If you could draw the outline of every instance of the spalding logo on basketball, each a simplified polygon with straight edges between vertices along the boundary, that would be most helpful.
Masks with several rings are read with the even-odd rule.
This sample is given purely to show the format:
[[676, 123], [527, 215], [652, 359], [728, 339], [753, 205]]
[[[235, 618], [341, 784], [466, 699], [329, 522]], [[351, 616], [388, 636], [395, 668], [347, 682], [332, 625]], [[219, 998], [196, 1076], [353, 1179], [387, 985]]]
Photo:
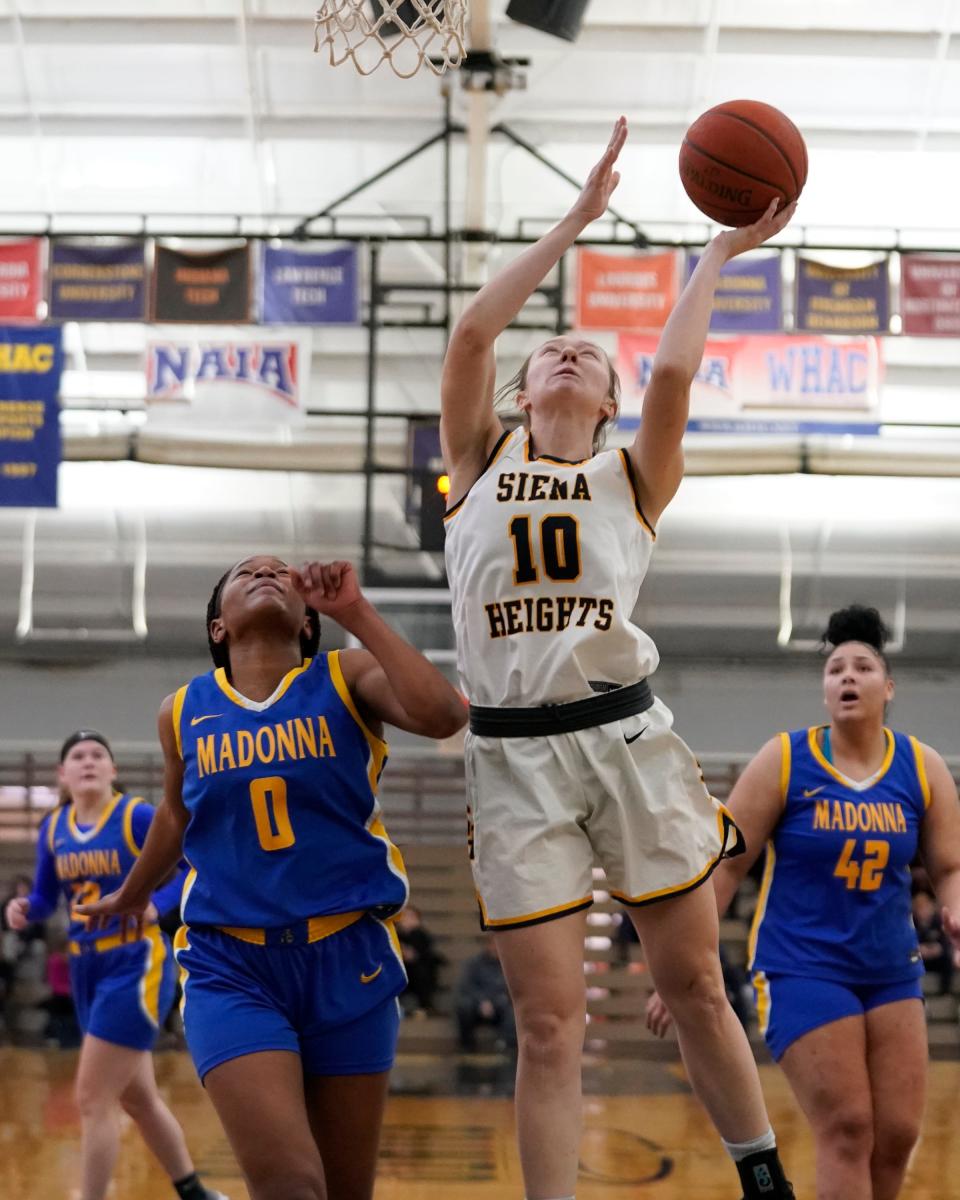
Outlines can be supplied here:
[[700, 116], [688, 129], [681, 147], [679, 161], [681, 181], [687, 194], [700, 211], [718, 223], [729, 226], [742, 226], [760, 220], [774, 196], [781, 200], [780, 209], [798, 198], [806, 181], [808, 164], [806, 147], [800, 131], [782, 112], [770, 105], [753, 100], [734, 100], [717, 105]]

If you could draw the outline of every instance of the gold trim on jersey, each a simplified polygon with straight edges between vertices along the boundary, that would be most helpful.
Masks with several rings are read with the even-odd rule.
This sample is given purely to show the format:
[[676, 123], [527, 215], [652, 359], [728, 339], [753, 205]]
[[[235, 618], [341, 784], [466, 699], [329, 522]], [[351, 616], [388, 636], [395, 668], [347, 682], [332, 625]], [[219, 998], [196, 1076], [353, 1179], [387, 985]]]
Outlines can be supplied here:
[[627, 905], [639, 907], [691, 891], [705, 882], [728, 853], [729, 832], [733, 830], [742, 849], [743, 839], [729, 810], [717, 801], [717, 820], [720, 843], [720, 850], [695, 877], [686, 882], [636, 896], [631, 896], [613, 889], [609, 889], [609, 895]]
[[188, 939], [189, 927], [183, 924], [176, 930], [173, 941], [173, 955], [179, 971], [179, 981], [181, 989], [181, 997], [179, 1007], [181, 1018], [184, 1014], [186, 1003], [186, 986], [189, 976], [187, 968], [181, 965], [178, 956], [180, 951], [185, 949], [190, 950], [190, 945]]
[[189, 685], [184, 685], [177, 690], [174, 696], [172, 714], [172, 722], [178, 756], [183, 760], [182, 734], [181, 729], [182, 712], [187, 690]]
[[217, 668], [214, 673], [214, 680], [223, 693], [235, 704], [248, 711], [262, 712], [270, 708], [284, 696], [296, 678], [308, 670], [312, 662], [312, 658], [305, 658], [300, 666], [289, 671], [281, 680], [274, 692], [265, 700], [261, 702], [251, 700], [235, 690], [227, 679], [225, 668]]
[[923, 798], [925, 811], [929, 808], [931, 801], [931, 792], [926, 770], [923, 751], [918, 739], [912, 735], [908, 735], [914, 754], [918, 780]]
[[123, 815], [123, 836], [128, 849], [135, 858], [139, 857], [142, 848], [136, 844], [133, 831], [133, 812], [137, 805], [144, 803], [142, 797], [137, 796], [130, 799], [125, 807]]
[[[292, 924], [307, 924], [307, 943], [311, 944], [324, 939], [355, 923], [365, 915], [365, 910], [356, 910], [343, 913], [309, 918], [304, 921], [292, 922]], [[249, 944], [267, 945], [266, 931], [262, 928], [248, 927], [217, 926], [220, 931]]]
[[619, 448], [619, 453], [634, 500], [635, 514], [638, 520], [656, 542], [657, 535], [655, 529], [647, 520], [643, 512], [637, 479], [628, 451], [624, 448]]
[[93, 839], [104, 827], [124, 795], [119, 792], [114, 792], [97, 821], [89, 830], [81, 831], [77, 826], [75, 816], [75, 803], [71, 802], [68, 807], [68, 826], [71, 834], [77, 841], [86, 842]]
[[853, 780], [838, 770], [826, 759], [818, 740], [818, 732], [827, 727], [824, 725], [808, 727], [808, 745], [811, 753], [817, 763], [842, 785], [855, 792], [866, 792], [875, 786], [887, 773], [892, 763], [896, 745], [895, 737], [890, 729], [885, 726], [883, 730], [887, 740], [887, 747], [883, 761], [877, 772], [862, 781]]
[[781, 732], [779, 736], [781, 743], [780, 788], [781, 800], [786, 805], [792, 768], [792, 747], [789, 732]]
[[74, 940], [69, 941], [67, 945], [68, 953], [72, 955], [77, 955], [90, 951], [91, 946], [95, 953], [108, 952], [125, 945], [135, 945], [143, 939], [151, 939], [160, 934], [159, 927], [155, 923], [145, 929], [141, 939], [129, 936], [129, 931], [124, 931], [82, 943]]
[[752, 967], [759, 933], [765, 914], [773, 880], [776, 862], [776, 854], [772, 839], [766, 843], [766, 855], [763, 873], [757, 902], [748, 938], [747, 952], [748, 956], [748, 969]]
[[371, 731], [362, 718], [346, 683], [340, 662], [340, 650], [328, 652], [327, 659], [330, 678], [342, 702], [365, 736], [371, 751], [371, 760], [368, 771], [368, 778], [372, 792], [376, 795], [378, 784], [389, 750], [388, 744]]
[[452, 505], [443, 514], [442, 520], [445, 522], [460, 510], [470, 493], [483, 476], [489, 471], [502, 454], [514, 430], [504, 430], [490, 454], [483, 468], [477, 477], [464, 494]]
[[60, 806], [52, 813], [47, 830], [47, 842], [48, 848], [51, 853], [55, 852], [54, 844], [55, 830], [58, 822], [64, 810], [64, 806]]
[[765, 1036], [769, 1027], [771, 1011], [771, 998], [769, 982], [764, 972], [755, 972], [752, 980], [756, 995], [756, 1003], [758, 1026], [758, 1030], [761, 1036]]
[[523, 462], [528, 463], [541, 461], [559, 466], [579, 467], [592, 460], [595, 454], [578, 461], [569, 460], [546, 454], [531, 455], [531, 448], [532, 438], [529, 430], [525, 430], [524, 455]]
[[141, 1008], [154, 1027], [159, 1025], [159, 996], [163, 975], [163, 968], [167, 955], [166, 944], [158, 927], [153, 927], [145, 937], [148, 942], [148, 948], [145, 967], [139, 986]]
[[591, 906], [595, 902], [592, 894], [577, 900], [525, 915], [508, 918], [496, 919], [489, 918], [482, 896], [477, 892], [477, 899], [481, 915], [481, 924], [483, 929], [504, 929], [536, 924], [574, 913]]

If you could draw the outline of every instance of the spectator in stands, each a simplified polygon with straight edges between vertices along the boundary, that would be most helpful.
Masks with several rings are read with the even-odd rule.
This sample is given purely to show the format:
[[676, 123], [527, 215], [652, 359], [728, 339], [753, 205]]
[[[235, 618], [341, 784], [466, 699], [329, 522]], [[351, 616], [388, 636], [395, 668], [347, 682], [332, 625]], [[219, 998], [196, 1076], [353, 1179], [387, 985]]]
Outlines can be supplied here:
[[912, 901], [913, 920], [917, 935], [920, 953], [926, 972], [938, 975], [940, 980], [939, 995], [947, 995], [951, 989], [954, 967], [954, 961], [952, 945], [943, 930], [941, 916], [933, 897], [928, 891], [919, 891], [914, 894]]
[[487, 938], [483, 949], [464, 963], [456, 990], [456, 1011], [458, 1026], [458, 1043], [461, 1051], [469, 1053], [476, 1051], [476, 1030], [480, 1024], [492, 1025], [505, 1048], [516, 1050], [516, 1033], [513, 1010], [495, 943]]
[[438, 984], [438, 968], [448, 960], [436, 950], [434, 938], [423, 925], [419, 909], [409, 904], [400, 914], [396, 926], [408, 979], [408, 984], [400, 999], [406, 1011], [413, 1010], [414, 1015], [433, 1015], [435, 1011], [434, 999]]

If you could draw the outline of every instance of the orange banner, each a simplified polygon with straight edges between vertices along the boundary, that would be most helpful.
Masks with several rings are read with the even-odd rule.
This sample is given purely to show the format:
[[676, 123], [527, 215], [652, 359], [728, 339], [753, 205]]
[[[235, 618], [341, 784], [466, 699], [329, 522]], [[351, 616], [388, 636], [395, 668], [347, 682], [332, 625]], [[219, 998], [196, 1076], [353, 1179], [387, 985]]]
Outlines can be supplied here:
[[578, 273], [576, 327], [582, 329], [621, 331], [640, 331], [657, 330], [663, 327], [676, 299], [678, 286], [678, 259], [675, 251], [627, 256], [598, 252], [581, 247], [578, 253]]

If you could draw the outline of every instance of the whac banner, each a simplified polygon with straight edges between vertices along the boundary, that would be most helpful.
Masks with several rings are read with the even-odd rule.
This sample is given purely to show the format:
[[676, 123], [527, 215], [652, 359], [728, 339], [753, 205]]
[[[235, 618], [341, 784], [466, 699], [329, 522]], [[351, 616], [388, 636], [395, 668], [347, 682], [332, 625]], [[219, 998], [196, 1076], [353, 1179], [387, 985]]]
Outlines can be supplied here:
[[261, 321], [266, 324], [358, 324], [360, 317], [359, 261], [356, 247], [351, 245], [331, 251], [323, 252], [268, 246], [264, 250], [262, 269]]
[[[736, 258], [723, 266], [715, 295], [710, 328], [713, 332], [778, 332], [783, 329], [781, 259], [780, 254], [769, 254], [761, 257]], [[690, 253], [687, 260], [687, 279], [691, 276], [700, 259], [700, 254]]]
[[36, 320], [42, 296], [42, 269], [41, 265], [42, 239], [34, 238], [23, 241], [0, 243], [0, 320]]
[[838, 268], [798, 255], [796, 282], [796, 329], [804, 331], [823, 333], [885, 333], [889, 327], [889, 274], [887, 257], [862, 268]]
[[54, 241], [51, 248], [49, 296], [50, 316], [55, 319], [86, 320], [120, 320], [143, 321], [146, 315], [146, 269], [144, 244], [138, 241], [119, 245], [101, 245]]
[[960, 337], [960, 257], [911, 254], [902, 254], [901, 259], [901, 310], [903, 335]]
[[152, 320], [178, 322], [244, 323], [250, 320], [250, 256], [248, 244], [211, 253], [186, 253], [157, 244], [155, 248]]
[[205, 332], [147, 341], [146, 388], [149, 418], [175, 421], [181, 428], [190, 425], [216, 425], [242, 433], [244, 426], [300, 422], [306, 405], [306, 382], [309, 375], [311, 346], [309, 331], [279, 333], [273, 339], [261, 336], [244, 337], [238, 330], [214, 339]]
[[[881, 341], [874, 338], [831, 338], [811, 336], [757, 336], [708, 341], [691, 393], [689, 430], [726, 433], [877, 433], [879, 429], [879, 392], [882, 368]], [[619, 338], [618, 369], [623, 387], [620, 426], [629, 429], [638, 425], [643, 396], [651, 378], [657, 338], [625, 334]]]
[[63, 362], [60, 327], [22, 328], [0, 326], [0, 505], [22, 507], [55, 507], [57, 503], [57, 477], [61, 454], [58, 398]]
[[578, 252], [578, 275], [575, 326], [582, 330], [655, 330], [663, 327], [676, 299], [678, 279], [678, 260], [675, 252], [626, 256], [608, 254], [581, 248]]

